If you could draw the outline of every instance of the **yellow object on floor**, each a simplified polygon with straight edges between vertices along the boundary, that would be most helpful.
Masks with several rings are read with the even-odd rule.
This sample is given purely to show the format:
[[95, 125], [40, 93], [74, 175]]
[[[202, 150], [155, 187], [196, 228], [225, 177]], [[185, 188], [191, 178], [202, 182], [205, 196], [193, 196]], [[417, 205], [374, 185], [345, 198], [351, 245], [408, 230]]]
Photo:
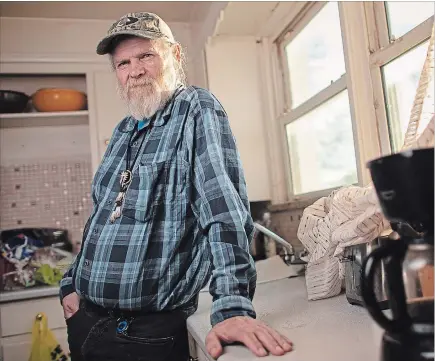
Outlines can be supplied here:
[[36, 317], [33, 325], [32, 332], [32, 342], [31, 353], [28, 361], [68, 361], [69, 359], [68, 355], [63, 351], [60, 345], [52, 332], [48, 327], [48, 321], [47, 316], [43, 313], [39, 313]]

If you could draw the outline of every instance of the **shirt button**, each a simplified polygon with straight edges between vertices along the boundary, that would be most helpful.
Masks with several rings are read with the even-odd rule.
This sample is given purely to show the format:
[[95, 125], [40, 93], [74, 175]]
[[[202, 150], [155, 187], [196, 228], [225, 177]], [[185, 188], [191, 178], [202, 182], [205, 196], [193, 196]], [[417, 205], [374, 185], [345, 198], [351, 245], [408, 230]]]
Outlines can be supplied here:
[[97, 234], [98, 232], [99, 231], [95, 228], [93, 231], [94, 234]]
[[132, 144], [135, 146], [137, 146], [138, 142], [136, 141]]
[[109, 205], [113, 204], [112, 203], [112, 200], [108, 200], [107, 203]]

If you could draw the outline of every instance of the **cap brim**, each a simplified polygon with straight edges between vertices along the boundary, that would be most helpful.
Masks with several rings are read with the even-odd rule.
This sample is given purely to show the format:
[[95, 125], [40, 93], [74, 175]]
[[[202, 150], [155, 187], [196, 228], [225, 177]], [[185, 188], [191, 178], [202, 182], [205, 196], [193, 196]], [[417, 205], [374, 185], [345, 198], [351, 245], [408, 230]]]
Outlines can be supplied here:
[[154, 40], [158, 39], [163, 38], [169, 42], [171, 42], [165, 35], [161, 33], [157, 33], [133, 30], [123, 30], [111, 35], [107, 36], [101, 40], [97, 47], [96, 51], [98, 55], [104, 55], [108, 53], [112, 50], [112, 42], [114, 38], [120, 35], [130, 35], [144, 38]]

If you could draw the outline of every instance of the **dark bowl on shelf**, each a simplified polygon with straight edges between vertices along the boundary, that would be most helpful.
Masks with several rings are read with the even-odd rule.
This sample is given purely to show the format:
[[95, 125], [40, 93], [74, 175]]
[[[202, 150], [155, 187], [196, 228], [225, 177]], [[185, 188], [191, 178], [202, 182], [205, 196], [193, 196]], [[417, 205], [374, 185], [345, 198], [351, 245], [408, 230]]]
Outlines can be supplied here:
[[15, 113], [20, 113], [24, 111], [29, 101], [30, 97], [24, 93], [16, 91], [8, 90], [0, 90], [0, 114]]

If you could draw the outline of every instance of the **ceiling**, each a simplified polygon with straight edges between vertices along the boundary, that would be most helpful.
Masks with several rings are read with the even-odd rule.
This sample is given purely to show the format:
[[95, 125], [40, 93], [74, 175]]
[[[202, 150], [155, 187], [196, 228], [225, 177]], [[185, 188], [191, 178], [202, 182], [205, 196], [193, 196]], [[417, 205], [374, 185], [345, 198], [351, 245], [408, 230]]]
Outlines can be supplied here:
[[228, 3], [228, 5], [225, 10], [223, 18], [219, 23], [217, 33], [216, 35], [223, 35], [242, 36], [257, 35], [259, 31], [265, 24], [267, 20], [271, 17], [275, 10], [280, 4], [280, 2], [272, 1], [233, 1]]
[[195, 1], [191, 2], [185, 1], [81, 1], [0, 1], [0, 16], [9, 17], [55, 18], [115, 20], [125, 14], [130, 12], [141, 11], [153, 12], [161, 17], [167, 22], [183, 22], [187, 23], [196, 22], [200, 22], [207, 14], [212, 2], [202, 1]]

